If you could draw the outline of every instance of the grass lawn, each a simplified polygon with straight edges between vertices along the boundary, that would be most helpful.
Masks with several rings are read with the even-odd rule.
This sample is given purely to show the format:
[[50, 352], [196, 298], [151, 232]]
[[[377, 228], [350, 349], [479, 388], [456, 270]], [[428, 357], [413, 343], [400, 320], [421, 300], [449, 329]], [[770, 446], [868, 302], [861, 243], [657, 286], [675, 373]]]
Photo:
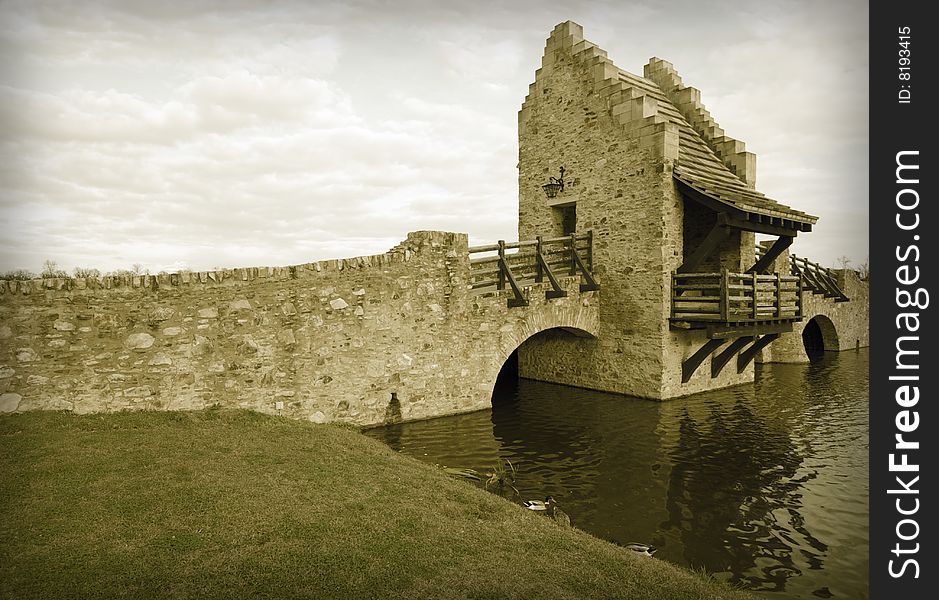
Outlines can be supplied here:
[[286, 420], [244, 411], [210, 411], [190, 413], [166, 412], [77, 416], [63, 413], [28, 413], [0, 417], [0, 598], [200, 597], [413, 598], [753, 598], [658, 560], [644, 558], [575, 530], [562, 529], [552, 521], [393, 451], [351, 429]]

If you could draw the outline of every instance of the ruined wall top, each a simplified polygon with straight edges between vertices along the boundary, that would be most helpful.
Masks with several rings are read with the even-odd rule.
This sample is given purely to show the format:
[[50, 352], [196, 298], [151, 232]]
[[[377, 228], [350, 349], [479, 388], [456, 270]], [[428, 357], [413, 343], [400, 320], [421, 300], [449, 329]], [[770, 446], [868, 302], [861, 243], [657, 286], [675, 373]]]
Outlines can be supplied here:
[[205, 271], [182, 271], [171, 273], [128, 275], [111, 275], [83, 278], [40, 278], [29, 280], [0, 280], [0, 299], [16, 294], [25, 295], [59, 291], [134, 290], [155, 292], [161, 289], [182, 286], [196, 286], [207, 287], [259, 280], [278, 281], [314, 277], [321, 273], [385, 266], [409, 261], [413, 253], [425, 248], [452, 247], [452, 252], [466, 254], [468, 245], [466, 234], [424, 230], [408, 233], [407, 238], [385, 253], [347, 258], [323, 260], [309, 263], [276, 267], [254, 267], [234, 268]]

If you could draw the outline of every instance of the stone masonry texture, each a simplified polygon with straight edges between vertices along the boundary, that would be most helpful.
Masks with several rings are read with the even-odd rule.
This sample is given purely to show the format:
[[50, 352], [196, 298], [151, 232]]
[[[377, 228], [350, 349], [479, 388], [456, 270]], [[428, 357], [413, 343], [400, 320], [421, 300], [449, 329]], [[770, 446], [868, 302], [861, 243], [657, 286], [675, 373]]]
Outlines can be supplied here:
[[543, 330], [560, 327], [586, 338], [598, 334], [594, 292], [580, 294], [574, 277], [561, 280], [571, 290], [567, 298], [544, 300], [544, 284], [528, 288], [530, 307], [508, 309], [506, 292], [472, 296], [467, 287], [469, 265], [466, 234], [418, 231], [387, 254], [277, 268], [260, 268], [124, 278], [0, 281], [0, 410], [8, 412], [38, 409], [69, 410], [79, 413], [131, 410], [188, 410], [217, 406], [245, 408], [319, 422], [340, 421], [362, 425], [425, 418], [490, 407], [492, 387], [505, 360], [525, 339]]

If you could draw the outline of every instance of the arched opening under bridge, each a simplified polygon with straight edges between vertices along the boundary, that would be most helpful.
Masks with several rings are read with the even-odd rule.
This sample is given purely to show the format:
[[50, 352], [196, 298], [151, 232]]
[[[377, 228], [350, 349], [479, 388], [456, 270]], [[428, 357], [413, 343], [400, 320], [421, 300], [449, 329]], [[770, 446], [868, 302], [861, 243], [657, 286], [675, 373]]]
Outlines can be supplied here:
[[810, 359], [818, 358], [826, 351], [836, 351], [840, 349], [838, 335], [833, 322], [826, 315], [818, 315], [809, 320], [803, 329], [802, 334], [803, 343], [806, 353]]
[[516, 398], [519, 378], [527, 378], [564, 384], [565, 377], [563, 372], [565, 356], [569, 357], [572, 350], [588, 341], [596, 339], [592, 332], [573, 327], [552, 327], [537, 332], [524, 339], [511, 351], [503, 362], [494, 384], [491, 399], [493, 405], [513, 402]]

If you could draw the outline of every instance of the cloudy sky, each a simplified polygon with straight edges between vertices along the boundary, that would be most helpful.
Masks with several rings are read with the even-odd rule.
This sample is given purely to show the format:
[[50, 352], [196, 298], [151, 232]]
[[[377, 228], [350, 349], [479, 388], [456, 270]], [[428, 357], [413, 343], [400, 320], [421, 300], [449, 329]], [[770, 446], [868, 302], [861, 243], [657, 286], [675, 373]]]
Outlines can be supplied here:
[[651, 55], [672, 61], [685, 83], [702, 89], [702, 101], [724, 129], [758, 155], [757, 186], [764, 194], [821, 217], [813, 233], [798, 237], [795, 251], [831, 265], [843, 254], [859, 265], [868, 255], [868, 11], [866, 2], [793, 0], [776, 2], [632, 1], [499, 2], [479, 1], [162, 1], [72, 2], [0, 0], [0, 272], [21, 267], [38, 272], [46, 258], [69, 270], [76, 266], [113, 270], [138, 263], [152, 271], [288, 264], [383, 252], [418, 228], [468, 232], [472, 244], [517, 237], [517, 114], [554, 24], [570, 19], [584, 26], [585, 38], [604, 48], [619, 67], [637, 74]]

